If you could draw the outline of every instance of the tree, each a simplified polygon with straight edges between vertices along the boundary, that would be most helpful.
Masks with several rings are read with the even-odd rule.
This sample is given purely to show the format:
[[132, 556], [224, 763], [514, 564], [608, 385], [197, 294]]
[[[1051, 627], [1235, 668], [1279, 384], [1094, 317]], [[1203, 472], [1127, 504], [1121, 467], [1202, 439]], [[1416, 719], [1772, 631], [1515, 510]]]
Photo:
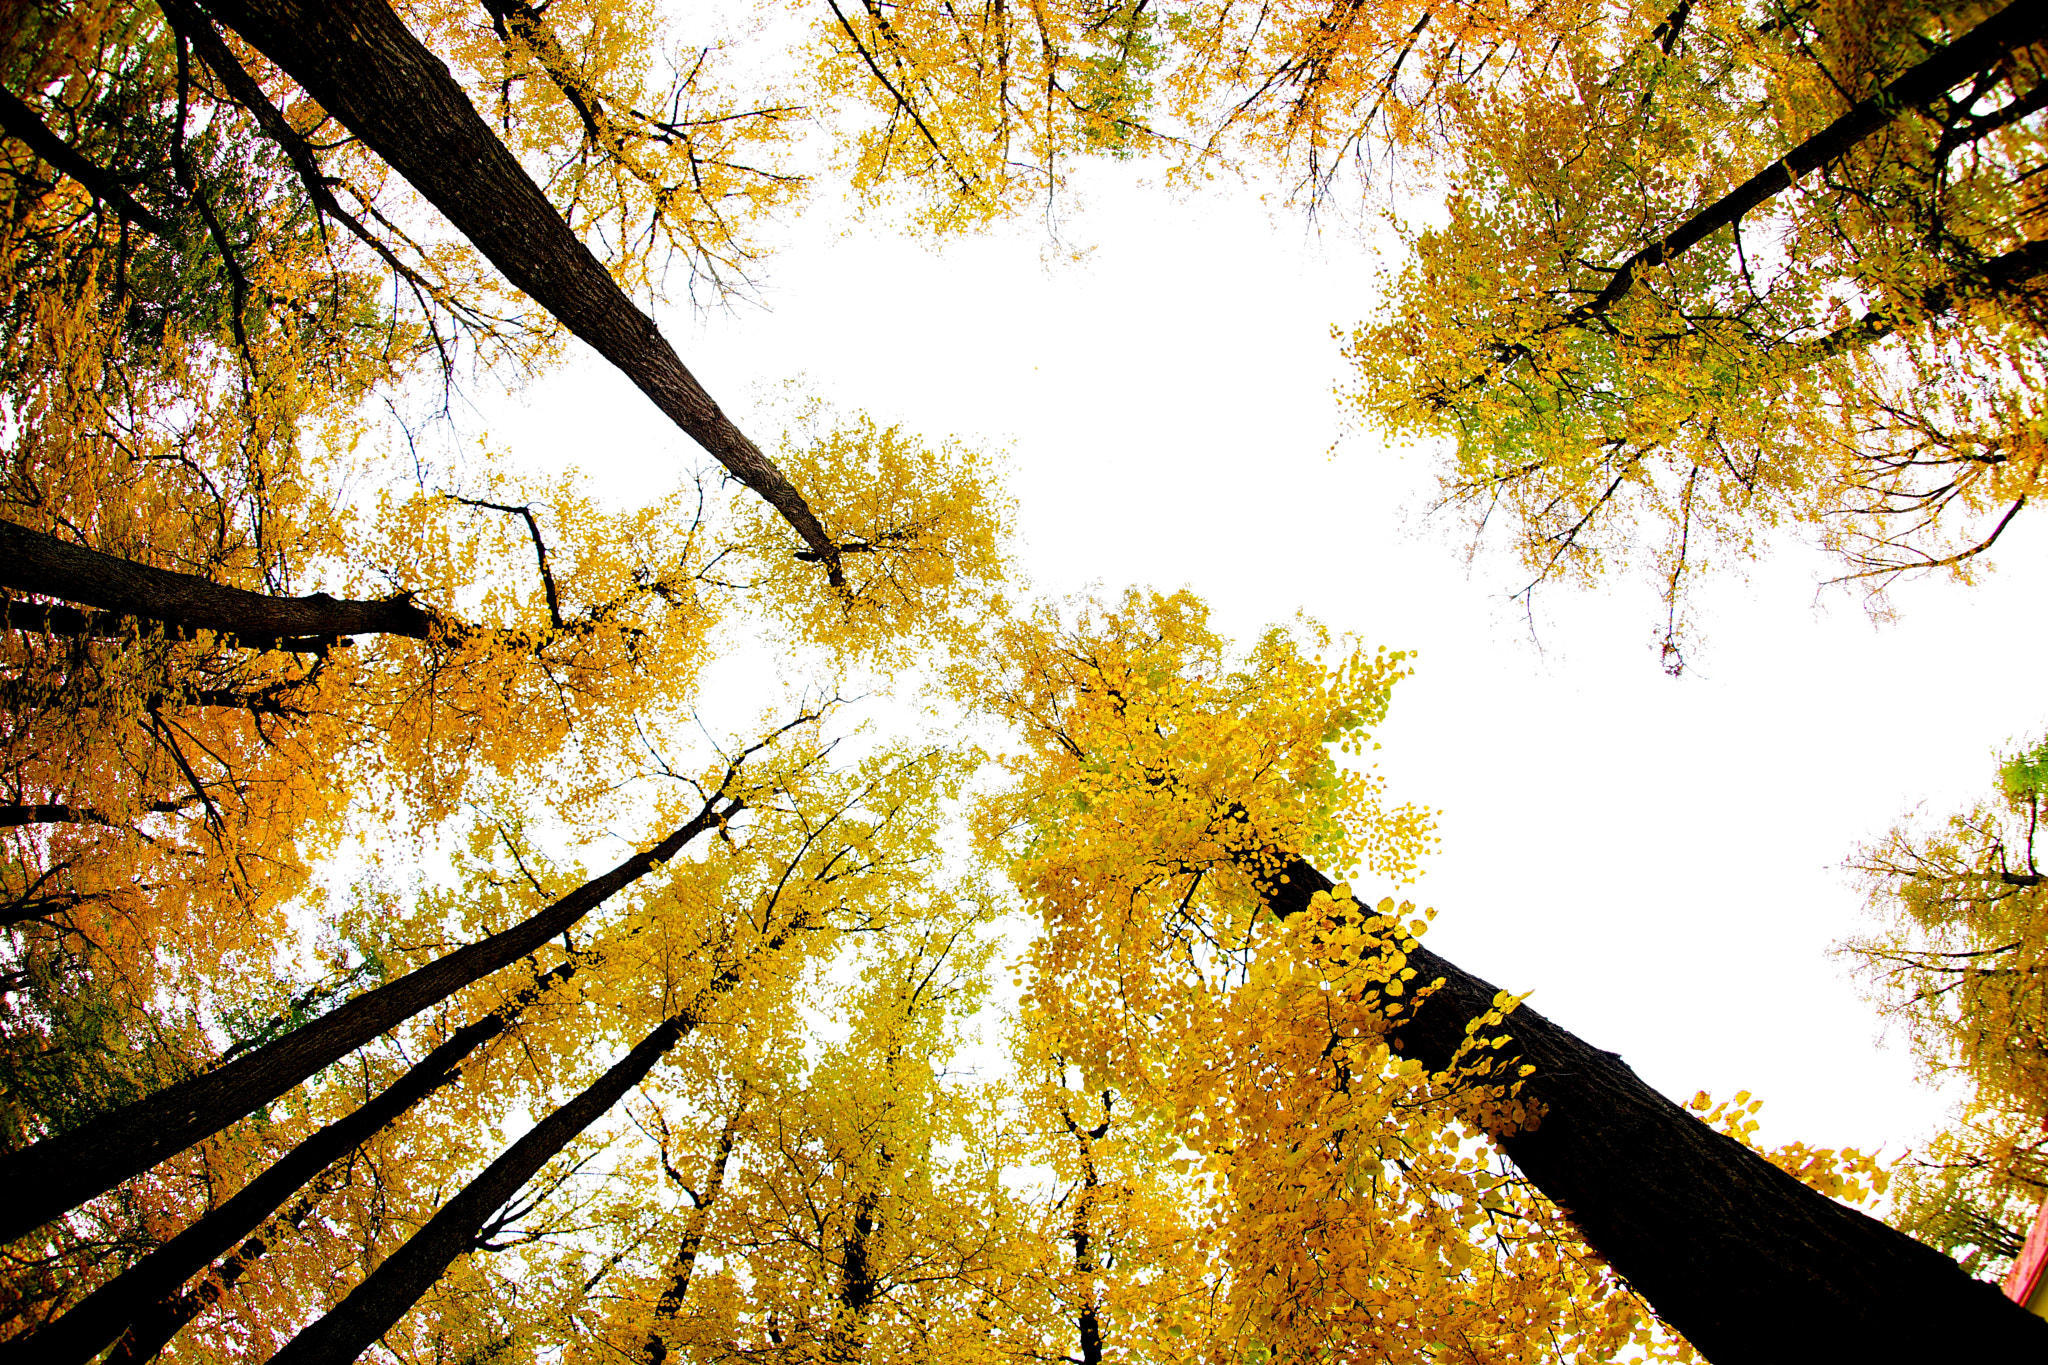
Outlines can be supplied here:
[[[1135, 601], [1074, 628], [1003, 612], [1002, 502], [977, 451], [804, 408], [769, 458], [704, 392], [634, 299], [672, 251], [716, 283], [751, 259], [739, 229], [796, 182], [738, 159], [786, 139], [795, 112], [779, 98], [728, 101], [698, 60], [660, 91], [628, 7], [164, 1], [160, 13], [52, 3], [0, 41], [10, 200], [8, 397], [35, 418], [5, 492], [9, 926], [11, 1110], [15, 1354], [143, 1359], [163, 1349], [345, 1361], [381, 1342], [397, 1356], [1113, 1359], [1206, 1353], [1416, 1359], [1449, 1343], [1479, 1358], [1546, 1339], [1562, 1357], [1684, 1353], [1627, 1286], [1718, 1360], [1765, 1357], [1759, 1321], [1892, 1351], [1918, 1328], [1879, 1318], [1908, 1300], [1991, 1351], [2039, 1328], [1931, 1252], [1832, 1202], [1866, 1168], [1850, 1154], [1757, 1154], [1649, 1091], [1620, 1063], [1421, 948], [1411, 906], [1356, 901], [1317, 866], [1404, 878], [1430, 847], [1429, 819], [1331, 757], [1378, 723], [1402, 660], [1361, 655], [1336, 672], [1278, 631], [1233, 660], [1189, 597]], [[1566, 120], [1552, 54], [1612, 56], [1608, 13], [1139, 7], [832, 12], [821, 88], [878, 97], [888, 123], [850, 153], [863, 187], [922, 186], [942, 228], [1033, 201], [1071, 156], [1175, 149], [1198, 171], [1234, 152], [1305, 157], [1311, 201], [1374, 133], [1437, 151], [1490, 126], [1489, 89]], [[1042, 919], [1013, 1086], [959, 1077], [966, 1016], [989, 986], [991, 892], [945, 824], [982, 756], [883, 747], [832, 762], [816, 716], [735, 741], [698, 772], [685, 738], [714, 620], [732, 606], [842, 661], [906, 672], [950, 661], [962, 697], [1025, 736], [1012, 789], [977, 803], [981, 841]], [[729, 520], [700, 495], [623, 511], [553, 488], [418, 468], [381, 495], [351, 496], [361, 410], [427, 371], [451, 387], [460, 346], [506, 371], [543, 364], [563, 328], [593, 345], [758, 497]], [[2007, 13], [1927, 54], [1861, 53], [1825, 165], [1877, 176], [1819, 239], [1874, 258], [1897, 185], [1856, 160], [1902, 99], [1958, 70], [1986, 76], [1940, 158], [2025, 148], [2031, 30]], [[1886, 298], [1956, 315], [2030, 284], [2033, 248], [1979, 222], [2006, 190], [1967, 186], [1927, 259], [1998, 249], [1971, 274], [1915, 274]], [[1780, 93], [1812, 84], [1796, 42], [1847, 42], [1831, 11], [1761, 35], [1705, 10], [1649, 31], [1669, 65], [1752, 42]], [[418, 852], [416, 884], [320, 899], [321, 855], [400, 830]], [[1646, 229], [1592, 313], [1621, 319], [1702, 248]], [[1891, 302], [1821, 338], [1828, 365], [1904, 334]], [[596, 874], [567, 850], [615, 827], [654, 832]], [[1207, 110], [1200, 138], [1150, 126], [1155, 88], [1180, 118]], [[1700, 78], [1699, 121], [1749, 98]], [[1703, 1271], [1673, 1258], [1674, 1229], [1702, 1247]], [[825, 1001], [844, 1036], [803, 1017]]]
[[1682, 668], [1682, 598], [1692, 575], [1717, 560], [1753, 555], [1776, 526], [1811, 528], [1846, 562], [1843, 580], [1883, 585], [1907, 569], [1967, 570], [2024, 507], [2038, 475], [2040, 281], [2045, 264], [2033, 191], [2043, 136], [2042, 23], [2030, 6], [1904, 7], [1876, 19], [1853, 7], [1819, 6], [1758, 15], [1742, 7], [1683, 4], [1668, 14], [1631, 11], [1561, 39], [1555, 60], [1523, 82], [1455, 104], [1449, 222], [1417, 231], [1384, 315], [1353, 332], [1348, 351], [1360, 366], [1359, 412], [1395, 431], [1453, 442], [1443, 502], [1469, 510], [1475, 529], [1502, 512], [1535, 583], [1643, 558], [1666, 586], [1666, 665]]
[[1954, 1078], [1966, 1088], [1951, 1128], [1901, 1173], [1900, 1222], [1922, 1239], [1951, 1253], [1976, 1274], [2016, 1257], [2048, 1188], [2041, 1109], [2042, 1069], [2048, 1062], [2048, 1005], [2039, 985], [2044, 877], [2034, 848], [2044, 795], [2048, 793], [2048, 746], [2037, 745], [2003, 760], [1994, 797], [1937, 823], [1903, 824], [1850, 858], [1849, 867], [1862, 884], [1880, 928], [1845, 945], [1880, 1009], [1904, 1032], [1918, 1061], [1930, 1078]]
[[[1250, 1068], [1279, 1116], [1312, 1115], [1361, 1103], [1357, 1090], [1387, 1067], [1396, 1086], [1437, 1086], [1568, 1219], [1591, 1248], [1712, 1361], [1771, 1359], [1854, 1343], [1873, 1353], [1973, 1338], [1985, 1353], [2043, 1340], [2044, 1326], [1936, 1251], [1815, 1191], [1649, 1088], [1614, 1054], [1592, 1046], [1418, 944], [1419, 922], [1387, 900], [1370, 907], [1332, 884], [1314, 864], [1332, 858], [1398, 877], [1410, 866], [1427, 828], [1422, 812], [1381, 806], [1377, 783], [1338, 766], [1331, 748], [1359, 752], [1400, 674], [1400, 656], [1355, 657], [1327, 671], [1276, 631], [1237, 661], [1226, 655], [1195, 600], [1136, 596], [1065, 625], [1047, 612], [1005, 630], [999, 674], [962, 670], [961, 686], [1026, 732], [1013, 790], [983, 820], [1013, 836], [1013, 875], [1048, 927], [1034, 960], [1034, 1000], [1106, 1075], [1141, 1078], [1159, 1092], [1191, 1087], [1178, 1112], [1217, 1116], [1245, 1110], [1195, 1089]], [[1285, 1030], [1239, 1026], [1216, 1012], [1240, 973], [1248, 989], [1298, 970], [1314, 983], [1303, 1056], [1252, 1063], [1214, 1040], [1240, 1038], [1277, 1053]], [[1444, 1179], [1439, 1192], [1480, 1205], [1478, 1186]], [[1197, 1149], [1244, 1152], [1249, 1141], [1211, 1138]], [[1893, 1304], [1943, 1305], [1905, 1321]], [[1275, 1142], [1276, 1123], [1254, 1128]]]

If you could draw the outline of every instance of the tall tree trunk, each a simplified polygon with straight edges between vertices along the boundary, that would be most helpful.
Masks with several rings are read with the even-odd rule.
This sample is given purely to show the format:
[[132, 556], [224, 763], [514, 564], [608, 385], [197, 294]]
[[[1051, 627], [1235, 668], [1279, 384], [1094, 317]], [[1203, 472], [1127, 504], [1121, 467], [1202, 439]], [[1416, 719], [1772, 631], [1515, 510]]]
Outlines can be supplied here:
[[[246, 643], [275, 642], [288, 637], [337, 637], [361, 634], [388, 634], [424, 639], [430, 634], [431, 617], [406, 596], [370, 601], [340, 600], [323, 593], [293, 598], [275, 597], [217, 584], [197, 576], [151, 567], [64, 541], [0, 519], [0, 587], [46, 595], [172, 626], [187, 634], [200, 630], [220, 631]], [[5, 612], [7, 623], [23, 630], [58, 622], [76, 627], [59, 633], [87, 633], [94, 621], [83, 614], [60, 618], [31, 604], [8, 603]]]
[[1829, 125], [1791, 150], [1786, 156], [1698, 212], [1670, 234], [1640, 250], [1623, 262], [1600, 294], [1571, 313], [1572, 321], [1585, 321], [1613, 307], [1632, 288], [1640, 273], [1668, 262], [1719, 229], [1730, 226], [1807, 174], [1845, 155], [1858, 144], [1895, 120], [1902, 112], [1929, 103], [1962, 82], [1997, 66], [2015, 50], [2048, 39], [2048, 6], [2035, 10], [2036, 0], [2016, 0], [1966, 34], [1941, 47], [1880, 90], [1858, 102]]
[[1103, 1344], [1098, 1303], [1098, 1267], [1093, 1245], [1091, 1214], [1099, 1182], [1088, 1140], [1075, 1131], [1082, 1147], [1084, 1179], [1076, 1198], [1076, 1206], [1069, 1231], [1076, 1269], [1084, 1295], [1077, 1318], [1081, 1365], [1102, 1365]]
[[681, 1014], [664, 1021], [591, 1086], [547, 1116], [445, 1204], [426, 1225], [380, 1265], [336, 1307], [297, 1334], [272, 1360], [270, 1365], [349, 1365], [396, 1324], [457, 1257], [473, 1249], [490, 1215], [511, 1200], [540, 1169], [646, 1076], [657, 1062], [689, 1032], [695, 1020]]
[[150, 1313], [150, 1309], [214, 1259], [264, 1224], [295, 1191], [437, 1090], [459, 1079], [461, 1066], [473, 1052], [501, 1034], [543, 995], [575, 974], [577, 963], [570, 959], [543, 974], [504, 1005], [456, 1031], [369, 1102], [307, 1137], [231, 1197], [44, 1327], [0, 1348], [0, 1361], [31, 1355], [48, 1365], [83, 1365]]
[[[1495, 1073], [1512, 1076], [1517, 1065], [1535, 1066], [1521, 1093], [1544, 1107], [1537, 1127], [1493, 1136], [1531, 1181], [1570, 1217], [1588, 1242], [1657, 1312], [1715, 1365], [1809, 1365], [1824, 1361], [2028, 1361], [2048, 1359], [2048, 1324], [2006, 1299], [1994, 1285], [1970, 1279], [1949, 1257], [1800, 1183], [1646, 1085], [1615, 1053], [1602, 1051], [1525, 1007], [1513, 1011], [1500, 1031], [1510, 1036]], [[1449, 1065], [1471, 1019], [1493, 1007], [1498, 988], [1403, 940], [1416, 983], [1443, 982], [1389, 1036], [1401, 1053], [1435, 1069]], [[1267, 888], [1267, 904], [1282, 917], [1304, 910], [1313, 894], [1333, 884], [1307, 862], [1295, 858]]]
[[58, 1135], [0, 1157], [0, 1188], [10, 1192], [0, 1219], [0, 1242], [10, 1241], [244, 1117], [391, 1028], [538, 949], [617, 893], [678, 853], [694, 836], [717, 827], [739, 808], [736, 800], [719, 807], [716, 793], [699, 813], [655, 846], [633, 856], [511, 928], [449, 954], [215, 1070], [180, 1083]]
[[217, 1265], [200, 1283], [184, 1293], [168, 1296], [146, 1307], [106, 1356], [101, 1365], [142, 1365], [154, 1359], [186, 1325], [217, 1303], [275, 1243], [285, 1231], [296, 1229], [336, 1182], [336, 1169], [330, 1169], [286, 1210], [277, 1214]]
[[[744, 961], [727, 964], [699, 993], [691, 1008], [664, 1021], [606, 1074], [531, 1130], [460, 1191], [420, 1230], [329, 1313], [300, 1332], [272, 1360], [269, 1365], [348, 1365], [396, 1323], [459, 1255], [475, 1247], [490, 1215], [509, 1202], [542, 1166], [642, 1080], [660, 1058], [694, 1030], [707, 1003], [736, 987], [746, 975]], [[806, 913], [781, 926], [756, 952], [772, 954], [781, 950], [792, 937], [815, 926]]]
[[857, 1197], [849, 1235], [842, 1249], [841, 1282], [834, 1319], [819, 1354], [828, 1365], [857, 1365], [866, 1355], [867, 1317], [880, 1292], [872, 1261], [874, 1237], [879, 1228], [877, 1192], [869, 1191]]
[[205, 8], [282, 69], [441, 211], [505, 276], [628, 377], [681, 429], [778, 511], [826, 566], [833, 585], [843, 584], [838, 550], [802, 496], [775, 464], [730, 421], [681, 361], [650, 318], [635, 306], [482, 118], [457, 81], [382, 0], [206, 0]]

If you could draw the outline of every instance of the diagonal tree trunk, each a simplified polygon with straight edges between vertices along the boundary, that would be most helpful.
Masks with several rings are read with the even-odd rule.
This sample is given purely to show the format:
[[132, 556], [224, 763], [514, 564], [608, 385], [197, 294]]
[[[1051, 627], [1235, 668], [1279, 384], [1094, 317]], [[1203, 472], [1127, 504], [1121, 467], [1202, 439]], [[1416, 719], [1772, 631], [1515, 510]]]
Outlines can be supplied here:
[[[539, 1170], [645, 1077], [662, 1057], [695, 1029], [705, 1004], [736, 987], [746, 975], [744, 961], [726, 965], [700, 992], [691, 1008], [664, 1021], [591, 1086], [549, 1115], [461, 1190], [423, 1227], [330, 1312], [300, 1332], [272, 1360], [269, 1365], [349, 1365], [401, 1319], [458, 1256], [475, 1247], [491, 1214], [508, 1203]], [[779, 928], [758, 952], [772, 955], [813, 924], [801, 914]]]
[[635, 383], [668, 418], [778, 511], [826, 566], [833, 585], [843, 584], [838, 549], [798, 490], [766, 455], [730, 421], [681, 361], [650, 318], [635, 306], [485, 122], [446, 66], [427, 49], [383, 0], [207, 0], [204, 8], [275, 63], [439, 209], [503, 274]]
[[41, 1329], [0, 1347], [0, 1361], [31, 1356], [47, 1365], [83, 1365], [135, 1326], [137, 1339], [123, 1354], [160, 1349], [142, 1340], [152, 1308], [217, 1257], [264, 1225], [295, 1191], [440, 1088], [460, 1079], [461, 1067], [471, 1054], [506, 1031], [534, 1002], [573, 976], [578, 965], [574, 958], [552, 968], [502, 1006], [456, 1031], [373, 1099], [307, 1137], [231, 1197]]
[[341, 1168], [331, 1168], [285, 1210], [278, 1213], [223, 1260], [200, 1283], [187, 1292], [164, 1298], [146, 1307], [103, 1360], [101, 1365], [141, 1365], [154, 1359], [186, 1325], [217, 1303], [275, 1243], [286, 1230], [295, 1230], [339, 1180]]
[[[290, 637], [332, 638], [360, 634], [387, 634], [427, 639], [434, 619], [407, 596], [368, 601], [340, 600], [323, 593], [293, 598], [275, 597], [222, 585], [197, 576], [151, 567], [65, 541], [0, 519], [0, 587], [45, 595], [171, 626], [186, 634], [204, 629], [230, 635], [244, 643], [275, 643]], [[95, 618], [82, 612], [61, 618], [34, 604], [5, 602], [6, 623], [19, 629], [59, 626], [59, 633], [94, 633]]]
[[1712, 233], [1733, 224], [1808, 174], [1843, 156], [1908, 110], [1929, 103], [1959, 84], [1999, 65], [2015, 50], [2048, 39], [2048, 7], [2034, 9], [2037, 0], [2015, 0], [1964, 35], [1939, 48], [1878, 91], [1860, 101], [1778, 161], [1695, 214], [1668, 235], [1636, 252], [1617, 267], [1611, 279], [1595, 298], [1572, 311], [1568, 319], [1579, 324], [1609, 310], [1631, 290], [1641, 273], [1667, 263]]
[[511, 1200], [540, 1169], [644, 1078], [693, 1027], [694, 1018], [680, 1014], [664, 1021], [592, 1085], [546, 1117], [445, 1204], [427, 1223], [332, 1310], [297, 1334], [272, 1360], [270, 1365], [349, 1365], [396, 1324], [457, 1257], [472, 1249], [490, 1215]]
[[1882, 306], [1830, 333], [1792, 347], [1793, 364], [1823, 360], [1865, 348], [1924, 319], [1945, 315], [1969, 300], [2013, 298], [2048, 273], [2048, 239], [2032, 241], [1983, 262], [1968, 272], [1923, 290], [1911, 304]]
[[[1532, 1182], [1571, 1218], [1593, 1249], [1714, 1365], [1808, 1365], [1823, 1361], [2013, 1361], [2048, 1359], [2048, 1324], [2006, 1299], [1995, 1286], [1970, 1279], [1949, 1257], [1800, 1183], [1646, 1085], [1617, 1054], [1600, 1050], [1527, 1008], [1517, 1008], [1502, 1029], [1512, 1040], [1499, 1054], [1495, 1074], [1512, 1076], [1520, 1064], [1535, 1066], [1521, 1093], [1545, 1110], [1536, 1128], [1492, 1135]], [[1442, 982], [1389, 1036], [1402, 1055], [1443, 1069], [1466, 1039], [1465, 1023], [1495, 1006], [1498, 989], [1422, 947], [1400, 943], [1419, 983]], [[1282, 918], [1298, 912], [1333, 883], [1308, 863], [1295, 858], [1267, 885], [1266, 902]]]
[[343, 1005], [323, 1017], [225, 1065], [0, 1158], [0, 1188], [10, 1192], [0, 1216], [0, 1242], [10, 1241], [248, 1115], [374, 1038], [468, 986], [534, 952], [616, 894], [674, 856], [694, 837], [718, 827], [741, 807], [736, 799], [721, 806], [716, 792], [697, 814], [653, 847], [635, 855], [513, 927], [454, 952]]

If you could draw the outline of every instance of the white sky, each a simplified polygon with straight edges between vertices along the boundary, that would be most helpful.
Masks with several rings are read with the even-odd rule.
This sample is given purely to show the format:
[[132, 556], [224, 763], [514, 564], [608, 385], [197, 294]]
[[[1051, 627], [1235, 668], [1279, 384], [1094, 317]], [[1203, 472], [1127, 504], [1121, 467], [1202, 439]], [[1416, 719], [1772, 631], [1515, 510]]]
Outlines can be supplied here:
[[[1658, 668], [1655, 594], [1636, 581], [1547, 597], [1538, 650], [1507, 594], [1521, 583], [1505, 560], [1465, 567], [1453, 526], [1419, 522], [1433, 473], [1429, 452], [1386, 449], [1361, 436], [1326, 454], [1344, 428], [1332, 394], [1345, 372], [1328, 329], [1368, 313], [1377, 261], [1344, 233], [1314, 242], [1298, 218], [1219, 191], [1187, 204], [1111, 177], [1066, 228], [1092, 255], [1046, 266], [1043, 234], [1029, 227], [932, 251], [814, 204], [764, 271], [764, 307], [696, 317], [681, 302], [658, 317], [687, 363], [744, 425], [750, 393], [801, 373], [824, 397], [937, 436], [1011, 443], [1024, 569], [1040, 591], [1191, 586], [1239, 636], [1305, 608], [1332, 629], [1421, 654], [1381, 737], [1393, 796], [1442, 808], [1445, 849], [1412, 895], [1441, 909], [1430, 945], [1626, 1060], [1674, 1098], [1749, 1089], [1764, 1099], [1762, 1139], [1900, 1149], [1942, 1113], [1828, 951], [1859, 924], [1859, 903], [1837, 869], [1845, 854], [1923, 799], [1940, 811], [1988, 791], [1994, 748], [2047, 726], [2037, 601], [2048, 561], [2037, 519], [2020, 520], [2001, 546], [2000, 571], [1975, 589], [1933, 582], [1900, 592], [1901, 622], [1874, 628], [1851, 597], [1814, 601], [1823, 562], [1792, 547], [1750, 579], [1711, 590], [1688, 674], [1673, 681]], [[583, 355], [510, 406], [482, 413], [493, 440], [544, 462], [574, 461], [601, 487], [663, 486], [699, 458], [635, 391]]]

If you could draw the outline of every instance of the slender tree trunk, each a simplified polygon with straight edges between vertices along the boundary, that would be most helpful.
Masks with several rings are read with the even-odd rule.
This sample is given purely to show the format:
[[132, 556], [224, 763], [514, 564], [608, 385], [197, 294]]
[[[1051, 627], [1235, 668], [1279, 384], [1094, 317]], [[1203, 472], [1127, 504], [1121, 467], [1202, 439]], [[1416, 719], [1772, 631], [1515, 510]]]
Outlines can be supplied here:
[[576, 973], [577, 963], [570, 959], [542, 975], [503, 1006], [462, 1027], [373, 1099], [309, 1136], [228, 1199], [44, 1327], [0, 1347], [0, 1361], [33, 1357], [46, 1365], [83, 1365], [149, 1314], [150, 1308], [269, 1219], [295, 1191], [437, 1090], [460, 1078], [460, 1067], [473, 1052], [501, 1034], [534, 1002]]
[[206, 0], [205, 8], [296, 80], [331, 114], [409, 181], [512, 282], [627, 376], [681, 429], [777, 510], [827, 566], [832, 584], [842, 584], [838, 550], [802, 496], [775, 464], [731, 422], [680, 360], [651, 319], [635, 306], [482, 118], [457, 81], [382, 0]]
[[[1538, 1189], [1565, 1211], [1589, 1243], [1658, 1313], [1716, 1365], [1810, 1365], [1825, 1361], [2031, 1361], [2048, 1359], [2048, 1323], [2010, 1302], [1991, 1284], [1972, 1280], [1944, 1254], [1814, 1191], [1650, 1088], [1614, 1053], [1599, 1050], [1524, 1006], [1509, 1014], [1497, 1075], [1533, 1065], [1522, 1094], [1544, 1107], [1537, 1127], [1493, 1136]], [[1419, 984], [1443, 982], [1390, 1036], [1393, 1047], [1433, 1068], [1446, 1067], [1465, 1037], [1465, 1023], [1492, 1007], [1498, 990], [1418, 945], [1403, 949]], [[1298, 858], [1268, 887], [1267, 902], [1282, 917], [1300, 911], [1332, 882]]]
[[393, 1027], [547, 944], [613, 895], [676, 855], [692, 838], [719, 825], [739, 808], [735, 801], [720, 808], [716, 794], [699, 813], [652, 848], [635, 855], [517, 925], [450, 954], [347, 1003], [282, 1038], [211, 1071], [16, 1152], [0, 1155], [0, 1188], [10, 1192], [0, 1218], [0, 1242], [10, 1241], [233, 1123]]
[[270, 1365], [349, 1365], [393, 1327], [457, 1257], [473, 1249], [489, 1216], [512, 1199], [540, 1169], [646, 1076], [657, 1062], [689, 1032], [695, 1020], [681, 1014], [664, 1021], [590, 1087], [551, 1113], [453, 1197], [433, 1218], [327, 1314], [300, 1332], [273, 1357]]
[[1081, 1365], [1102, 1365], [1103, 1344], [1098, 1306], [1097, 1265], [1093, 1247], [1091, 1217], [1095, 1195], [1099, 1182], [1087, 1140], [1082, 1138], [1084, 1179], [1077, 1196], [1076, 1210], [1070, 1226], [1070, 1238], [1074, 1253], [1076, 1271], [1081, 1280], [1084, 1297], [1077, 1319]]
[[647, 1365], [663, 1365], [669, 1353], [665, 1333], [680, 1315], [707, 1232], [712, 1210], [722, 1190], [737, 1135], [737, 1125], [746, 1097], [743, 1089], [740, 1102], [724, 1126], [701, 1193], [691, 1192], [693, 1204], [670, 1269], [669, 1279], [655, 1305], [655, 1325], [643, 1341], [641, 1355]]
[[144, 1309], [106, 1357], [102, 1365], [141, 1365], [154, 1359], [185, 1326], [220, 1300], [274, 1244], [283, 1232], [297, 1228], [336, 1182], [332, 1168], [286, 1210], [278, 1214], [219, 1263], [210, 1274], [189, 1291], [162, 1299]]
[[[707, 1002], [734, 988], [744, 977], [744, 962], [729, 963], [701, 990], [691, 1008], [666, 1020], [602, 1077], [574, 1099], [561, 1106], [486, 1168], [333, 1310], [302, 1331], [273, 1358], [269, 1365], [347, 1365], [392, 1327], [460, 1254], [475, 1248], [490, 1214], [507, 1204], [541, 1167], [644, 1078], [656, 1062], [694, 1029]], [[800, 915], [780, 928], [757, 952], [776, 953], [795, 935], [813, 927], [808, 915]]]
[[[374, 601], [341, 600], [323, 593], [294, 598], [274, 597], [218, 584], [197, 576], [151, 567], [64, 541], [0, 519], [0, 587], [46, 595], [172, 626], [188, 633], [205, 629], [229, 634], [244, 642], [275, 641], [285, 637], [336, 637], [363, 634], [390, 634], [423, 639], [430, 633], [431, 617], [406, 596]], [[56, 617], [29, 604], [7, 603], [7, 622], [17, 628], [48, 627]], [[61, 622], [84, 634], [92, 619], [76, 612]]]
[[1796, 182], [1802, 176], [1841, 157], [1909, 109], [1929, 103], [1957, 85], [1998, 65], [2013, 51], [2048, 38], [2048, 5], [2036, 10], [2037, 0], [2016, 0], [1966, 34], [1941, 47], [1879, 91], [1858, 102], [1828, 126], [1791, 150], [1786, 156], [1697, 213], [1664, 238], [1641, 249], [1621, 264], [1597, 297], [1573, 311], [1572, 320], [1582, 322], [1611, 308], [1631, 290], [1640, 273], [1665, 264], [1714, 232], [1731, 225]]

